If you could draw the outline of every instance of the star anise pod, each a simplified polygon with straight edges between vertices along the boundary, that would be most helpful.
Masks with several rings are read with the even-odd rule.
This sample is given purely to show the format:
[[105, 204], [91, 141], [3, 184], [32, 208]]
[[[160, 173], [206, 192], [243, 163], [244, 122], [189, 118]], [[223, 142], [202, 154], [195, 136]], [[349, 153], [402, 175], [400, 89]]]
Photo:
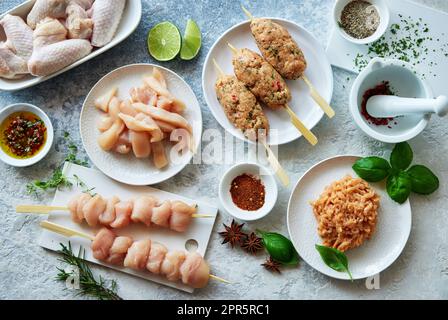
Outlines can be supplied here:
[[266, 263], [260, 264], [268, 270], [272, 272], [276, 272], [280, 274], [281, 272], [280, 270], [281, 264], [273, 259], [274, 258], [270, 257], [264, 262]]
[[233, 219], [230, 227], [224, 224], [222, 225], [225, 227], [225, 231], [219, 233], [224, 239], [222, 243], [222, 244], [229, 243], [231, 243], [230, 244], [232, 248], [237, 244], [241, 244], [241, 243], [246, 236], [247, 238], [247, 234], [242, 231], [244, 224], [239, 224], [234, 220]]
[[263, 249], [264, 245], [263, 247], [262, 239], [259, 237], [253, 232], [245, 238], [241, 246], [241, 248], [245, 249], [247, 252], [255, 255], [258, 251]]

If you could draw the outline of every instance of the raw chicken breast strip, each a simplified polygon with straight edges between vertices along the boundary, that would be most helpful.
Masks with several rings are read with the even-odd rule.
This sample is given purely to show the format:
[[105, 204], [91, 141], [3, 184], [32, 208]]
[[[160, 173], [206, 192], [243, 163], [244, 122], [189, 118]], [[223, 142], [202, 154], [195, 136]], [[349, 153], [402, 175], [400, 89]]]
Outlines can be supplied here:
[[151, 147], [150, 138], [149, 134], [146, 132], [139, 132], [131, 130], [129, 130], [129, 137], [132, 147], [133, 152], [136, 158], [146, 158], [150, 155], [151, 151]]
[[116, 265], [123, 265], [123, 263], [129, 248], [130, 248], [133, 242], [133, 239], [129, 237], [124, 236], [120, 236], [116, 238], [115, 239], [111, 248], [110, 249], [109, 256], [106, 261], [109, 263]]
[[146, 267], [148, 271], [149, 271], [154, 274], [160, 274], [160, 272], [161, 266], [167, 252], [168, 252], [167, 248], [163, 245], [159, 243], [156, 242], [152, 242], [151, 248]]
[[6, 45], [19, 57], [26, 61], [31, 57], [33, 50], [33, 30], [25, 23], [21, 17], [11, 15], [7, 13], [0, 21], [0, 25], [2, 25], [4, 29], [7, 40]]
[[98, 259], [99, 260], [106, 260], [109, 256], [111, 247], [113, 246], [113, 243], [116, 237], [116, 235], [110, 230], [106, 228], [102, 228], [96, 235], [92, 243], [91, 248], [92, 249], [94, 258]]
[[210, 269], [208, 265], [204, 260], [201, 255], [195, 252], [196, 253], [188, 253], [185, 260], [180, 267], [180, 271], [182, 278], [182, 282], [189, 285], [194, 288], [202, 288], [206, 286], [209, 280]]
[[29, 26], [33, 29], [35, 29], [38, 23], [42, 20], [47, 17], [56, 18], [65, 18], [65, 14], [68, 1], [66, 0], [37, 0], [34, 5], [27, 17], [27, 22]]
[[92, 38], [92, 45], [96, 47], [101, 47], [105, 45], [111, 41], [119, 25], [124, 9], [127, 0], [96, 0], [92, 7], [92, 19], [94, 24]]
[[147, 105], [140, 103], [134, 103], [132, 106], [138, 111], [149, 115], [155, 120], [160, 120], [173, 125], [179, 128], [183, 128], [191, 133], [192, 130], [190, 125], [187, 120], [180, 115], [176, 113], [172, 112], [159, 108]]
[[180, 268], [186, 257], [185, 253], [181, 251], [171, 251], [166, 254], [161, 266], [161, 274], [165, 275], [168, 280], [171, 281], [176, 281], [180, 279], [181, 279], [181, 277]]
[[149, 256], [151, 245], [151, 240], [140, 240], [134, 242], [128, 250], [127, 254], [124, 260], [124, 266], [130, 268], [137, 270], [141, 270], [146, 268], [147, 261]]

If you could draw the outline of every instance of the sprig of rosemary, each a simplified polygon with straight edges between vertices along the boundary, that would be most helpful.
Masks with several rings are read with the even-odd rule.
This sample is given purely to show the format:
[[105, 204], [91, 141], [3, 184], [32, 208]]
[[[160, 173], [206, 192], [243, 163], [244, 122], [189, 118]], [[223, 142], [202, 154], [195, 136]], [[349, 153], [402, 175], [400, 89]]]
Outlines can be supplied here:
[[[64, 132], [64, 138], [68, 144], [68, 153], [64, 160], [62, 164], [55, 169], [51, 177], [47, 180], [37, 180], [27, 184], [26, 189], [29, 194], [39, 195], [39, 191], [53, 190], [66, 187], [70, 187], [74, 184], [70, 180], [70, 178], [64, 175], [62, 171], [62, 168], [65, 162], [73, 163], [79, 165], [86, 166], [88, 165], [87, 161], [78, 159], [77, 157], [78, 149], [71, 138], [68, 132]], [[78, 185], [83, 187], [79, 182], [75, 177], [75, 180]], [[89, 192], [94, 189], [87, 189], [82, 192]]]
[[[117, 284], [115, 280], [106, 280], [100, 276], [97, 280], [94, 276], [90, 268], [84, 259], [85, 255], [85, 251], [81, 247], [77, 256], [72, 251], [71, 243], [69, 241], [68, 247], [61, 243], [61, 250], [57, 251], [63, 255], [59, 260], [79, 270], [79, 290], [78, 295], [87, 295], [95, 297], [101, 300], [123, 300], [117, 293]], [[78, 274], [73, 271], [68, 272], [61, 268], [57, 268], [59, 272], [56, 277], [56, 281], [66, 282], [69, 277], [77, 276]]]

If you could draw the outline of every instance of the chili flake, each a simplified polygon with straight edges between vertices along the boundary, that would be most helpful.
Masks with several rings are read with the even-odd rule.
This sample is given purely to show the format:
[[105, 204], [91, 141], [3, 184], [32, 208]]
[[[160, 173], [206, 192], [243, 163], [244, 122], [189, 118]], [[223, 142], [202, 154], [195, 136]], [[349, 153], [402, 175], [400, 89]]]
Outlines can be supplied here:
[[259, 209], [264, 206], [265, 200], [265, 188], [261, 180], [251, 175], [245, 173], [241, 175], [234, 178], [231, 184], [230, 191], [232, 199], [236, 206], [243, 210], [251, 211], [255, 211]]
[[[386, 81], [379, 84], [373, 88], [368, 90], [364, 93], [361, 105], [361, 113], [364, 118], [370, 123], [379, 126], [388, 126], [388, 129], [392, 127], [388, 124], [395, 119], [393, 118], [376, 118], [370, 115], [367, 110], [367, 103], [369, 99], [373, 96], [380, 95], [394, 95], [389, 86], [389, 82]], [[396, 124], [396, 122], [393, 123]]]

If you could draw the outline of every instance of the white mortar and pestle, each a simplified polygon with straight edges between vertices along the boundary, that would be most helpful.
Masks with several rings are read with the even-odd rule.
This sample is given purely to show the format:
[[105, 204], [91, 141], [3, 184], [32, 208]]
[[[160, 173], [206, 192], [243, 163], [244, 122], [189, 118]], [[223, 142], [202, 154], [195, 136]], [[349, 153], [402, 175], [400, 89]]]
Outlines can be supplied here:
[[[427, 125], [433, 113], [444, 116], [448, 113], [448, 99], [445, 95], [434, 99], [432, 91], [428, 84], [419, 77], [412, 65], [401, 60], [374, 58], [358, 76], [353, 85], [350, 96], [349, 107], [356, 124], [368, 135], [377, 140], [388, 143], [397, 143], [409, 140], [421, 133]], [[394, 96], [379, 95], [371, 97], [367, 103], [367, 111], [370, 116], [377, 118], [394, 118], [389, 125], [380, 126], [370, 123], [361, 113], [363, 97], [366, 91], [384, 82], [388, 82]]]

